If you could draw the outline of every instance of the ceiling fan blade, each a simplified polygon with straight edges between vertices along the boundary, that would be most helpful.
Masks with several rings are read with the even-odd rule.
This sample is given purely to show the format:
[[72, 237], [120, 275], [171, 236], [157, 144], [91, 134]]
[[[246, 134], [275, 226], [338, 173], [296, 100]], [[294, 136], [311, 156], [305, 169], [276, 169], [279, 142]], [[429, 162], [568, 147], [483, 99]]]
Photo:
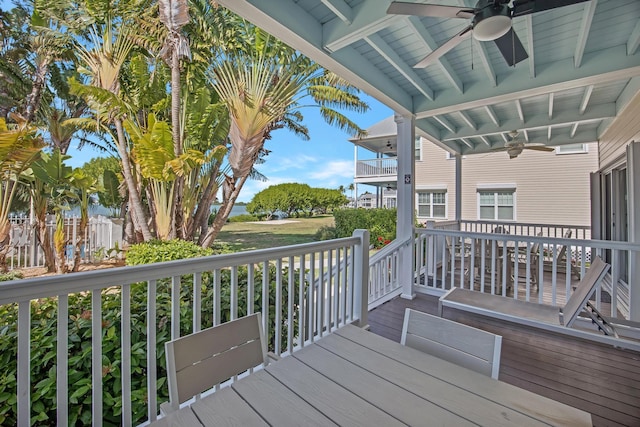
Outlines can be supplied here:
[[533, 145], [535, 146], [526, 146], [522, 148], [539, 151], [550, 152], [555, 151], [555, 149], [554, 148], [542, 145], [537, 146]]
[[516, 0], [513, 2], [512, 17], [515, 17], [538, 12], [585, 2], [589, 0]]
[[413, 67], [415, 68], [424, 68], [433, 63], [446, 53], [455, 47], [472, 34], [472, 25], [464, 29], [446, 42], [442, 45], [433, 51], [422, 60]]
[[427, 4], [422, 4], [403, 2], [392, 2], [387, 10], [387, 14], [411, 15], [448, 18], [458, 18], [469, 19], [474, 17], [474, 9], [466, 7], [447, 6]]
[[511, 28], [507, 33], [494, 41], [498, 49], [499, 49], [508, 65], [512, 66], [528, 58], [528, 55], [515, 31]]

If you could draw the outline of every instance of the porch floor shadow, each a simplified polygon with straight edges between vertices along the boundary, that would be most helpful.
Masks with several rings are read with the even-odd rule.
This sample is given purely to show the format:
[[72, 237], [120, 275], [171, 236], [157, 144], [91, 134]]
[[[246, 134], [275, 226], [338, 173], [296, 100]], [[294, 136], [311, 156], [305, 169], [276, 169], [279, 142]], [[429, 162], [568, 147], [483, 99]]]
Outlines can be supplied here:
[[[453, 310], [449, 310], [444, 314], [447, 318], [503, 336], [500, 371], [500, 380], [591, 413], [594, 426], [640, 426], [640, 352], [617, 348], [576, 338]], [[395, 341], [400, 341], [404, 312], [406, 307], [437, 315], [438, 297], [419, 294], [414, 300], [408, 300], [398, 297], [381, 305], [369, 312], [368, 322], [371, 332]]]

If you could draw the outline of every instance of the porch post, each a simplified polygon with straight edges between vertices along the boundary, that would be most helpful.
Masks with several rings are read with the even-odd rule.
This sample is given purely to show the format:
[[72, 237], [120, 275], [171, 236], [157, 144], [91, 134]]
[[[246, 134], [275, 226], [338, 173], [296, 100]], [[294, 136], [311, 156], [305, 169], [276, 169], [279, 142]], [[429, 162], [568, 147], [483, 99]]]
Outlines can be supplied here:
[[354, 273], [353, 277], [354, 295], [354, 309], [358, 317], [358, 326], [362, 328], [368, 329], [368, 306], [369, 284], [369, 231], [365, 229], [355, 229], [352, 236], [360, 239], [360, 243], [355, 245], [354, 250]]
[[415, 148], [415, 118], [411, 116], [402, 116], [395, 114], [394, 119], [397, 124], [397, 148], [398, 170], [397, 193], [397, 225], [396, 238], [403, 242], [409, 240], [410, 244], [400, 247], [399, 280], [402, 286], [401, 298], [412, 299], [416, 296], [413, 291], [414, 279], [414, 230], [415, 194], [414, 190]]
[[[640, 142], [631, 142], [627, 147], [627, 204], [629, 241], [632, 243], [640, 243], [640, 211], [638, 207], [640, 203]], [[631, 252], [629, 256], [629, 304], [630, 320], [635, 321], [640, 321], [640, 252]]]
[[460, 228], [462, 205], [461, 195], [462, 191], [462, 154], [456, 154], [455, 159], [455, 193], [456, 191], [455, 200], [455, 219], [458, 224], [458, 230]]

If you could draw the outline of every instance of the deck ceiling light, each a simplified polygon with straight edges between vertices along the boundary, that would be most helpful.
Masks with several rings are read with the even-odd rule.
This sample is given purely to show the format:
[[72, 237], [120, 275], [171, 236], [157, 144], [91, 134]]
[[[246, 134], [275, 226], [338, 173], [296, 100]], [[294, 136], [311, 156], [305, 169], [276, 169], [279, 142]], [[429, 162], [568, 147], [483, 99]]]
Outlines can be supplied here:
[[475, 16], [473, 20], [473, 37], [479, 41], [492, 41], [497, 39], [504, 35], [511, 29], [512, 22], [508, 6], [509, 5], [506, 4], [502, 5], [491, 5], [480, 10]]

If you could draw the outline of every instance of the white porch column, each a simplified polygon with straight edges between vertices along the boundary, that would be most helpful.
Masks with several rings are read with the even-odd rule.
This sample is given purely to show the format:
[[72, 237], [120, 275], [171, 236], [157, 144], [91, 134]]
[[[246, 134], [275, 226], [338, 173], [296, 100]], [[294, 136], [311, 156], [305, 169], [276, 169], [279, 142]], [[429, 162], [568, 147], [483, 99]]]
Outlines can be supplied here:
[[455, 215], [455, 219], [458, 223], [458, 230], [460, 226], [462, 207], [462, 202], [461, 198], [462, 190], [462, 154], [456, 154], [455, 159], [455, 189], [456, 193], [455, 198], [455, 208], [456, 212]]
[[402, 286], [401, 298], [412, 299], [416, 296], [413, 291], [414, 278], [413, 274], [414, 268], [413, 261], [414, 257], [413, 232], [415, 209], [414, 172], [415, 166], [415, 117], [394, 115], [394, 119], [397, 124], [397, 147], [398, 169], [397, 192], [397, 225], [396, 238], [404, 241], [409, 239], [411, 244], [401, 247], [399, 273], [399, 279]]
[[[637, 206], [640, 206], [640, 142], [632, 142], [627, 147], [627, 204], [629, 241], [633, 243], [640, 243], [640, 211]], [[630, 320], [635, 321], [640, 321], [640, 253], [636, 252], [629, 255], [629, 282], [630, 294], [629, 298], [630, 312]]]

